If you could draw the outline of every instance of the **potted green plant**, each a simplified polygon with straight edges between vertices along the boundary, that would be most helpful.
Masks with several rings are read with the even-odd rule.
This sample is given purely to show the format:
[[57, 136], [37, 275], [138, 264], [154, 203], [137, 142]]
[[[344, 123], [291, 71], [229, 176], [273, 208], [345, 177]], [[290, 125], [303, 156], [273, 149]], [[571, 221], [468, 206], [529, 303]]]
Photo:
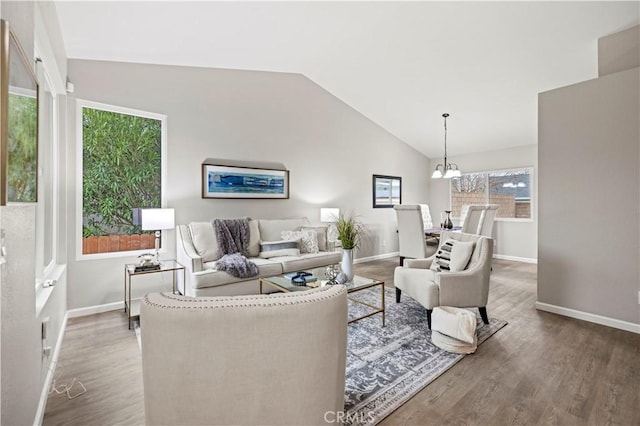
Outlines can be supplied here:
[[364, 228], [361, 222], [353, 215], [348, 215], [340, 214], [334, 223], [337, 231], [337, 237], [341, 244], [343, 250], [342, 263], [342, 272], [346, 275], [347, 281], [352, 281], [354, 275], [353, 270], [353, 250], [358, 247], [361, 241], [361, 238], [364, 233]]

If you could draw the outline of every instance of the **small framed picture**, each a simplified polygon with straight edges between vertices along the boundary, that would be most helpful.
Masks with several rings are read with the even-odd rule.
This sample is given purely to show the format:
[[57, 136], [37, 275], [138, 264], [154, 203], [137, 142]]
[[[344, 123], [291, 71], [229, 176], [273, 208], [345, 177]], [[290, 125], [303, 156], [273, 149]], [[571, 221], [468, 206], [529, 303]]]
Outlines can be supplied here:
[[263, 169], [247, 167], [202, 164], [202, 198], [263, 199], [289, 199], [289, 170], [281, 170]]
[[402, 203], [402, 190], [401, 186], [402, 182], [402, 178], [397, 176], [373, 175], [373, 181], [372, 185], [373, 189], [373, 208], [391, 208], [395, 205]]

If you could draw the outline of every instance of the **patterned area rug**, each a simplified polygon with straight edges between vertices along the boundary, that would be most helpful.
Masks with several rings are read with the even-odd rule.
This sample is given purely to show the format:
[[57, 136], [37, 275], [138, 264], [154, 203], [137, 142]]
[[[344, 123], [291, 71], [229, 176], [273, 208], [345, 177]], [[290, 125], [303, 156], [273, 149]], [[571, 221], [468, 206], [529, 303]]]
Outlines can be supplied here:
[[[345, 410], [345, 423], [349, 425], [375, 425], [403, 404], [465, 356], [444, 351], [431, 343], [431, 332], [427, 327], [427, 317], [425, 308], [404, 294], [401, 303], [395, 303], [395, 290], [386, 288], [386, 326], [382, 328], [380, 314], [349, 324], [346, 381]], [[507, 324], [505, 321], [490, 318], [490, 324], [485, 325], [477, 314], [476, 308], [478, 345]], [[379, 304], [380, 290], [369, 290], [350, 295], [371, 304]], [[370, 308], [349, 301], [349, 317], [360, 316]]]

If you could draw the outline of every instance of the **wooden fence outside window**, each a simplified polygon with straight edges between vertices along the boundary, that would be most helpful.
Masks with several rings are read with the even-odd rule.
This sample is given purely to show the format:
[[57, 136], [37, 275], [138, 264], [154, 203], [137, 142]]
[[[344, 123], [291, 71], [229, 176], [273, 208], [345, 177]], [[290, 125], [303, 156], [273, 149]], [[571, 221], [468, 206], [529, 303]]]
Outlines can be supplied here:
[[87, 254], [106, 253], [113, 252], [151, 249], [155, 249], [155, 236], [152, 232], [148, 234], [114, 235], [100, 236], [95, 236], [83, 238], [82, 247], [82, 253]]

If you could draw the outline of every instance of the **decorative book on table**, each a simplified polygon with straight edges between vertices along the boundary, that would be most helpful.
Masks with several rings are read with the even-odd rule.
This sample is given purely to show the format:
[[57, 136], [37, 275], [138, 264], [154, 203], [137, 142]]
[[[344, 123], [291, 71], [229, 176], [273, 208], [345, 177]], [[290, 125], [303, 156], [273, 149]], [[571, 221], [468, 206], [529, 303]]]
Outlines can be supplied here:
[[142, 272], [149, 271], [158, 270], [162, 267], [161, 266], [158, 262], [158, 264], [144, 264], [136, 265], [135, 268], [135, 272]]
[[305, 271], [298, 271], [296, 272], [292, 272], [284, 275], [285, 278], [291, 280], [293, 284], [302, 285], [306, 285], [304, 284], [317, 281], [317, 277], [310, 273]]

